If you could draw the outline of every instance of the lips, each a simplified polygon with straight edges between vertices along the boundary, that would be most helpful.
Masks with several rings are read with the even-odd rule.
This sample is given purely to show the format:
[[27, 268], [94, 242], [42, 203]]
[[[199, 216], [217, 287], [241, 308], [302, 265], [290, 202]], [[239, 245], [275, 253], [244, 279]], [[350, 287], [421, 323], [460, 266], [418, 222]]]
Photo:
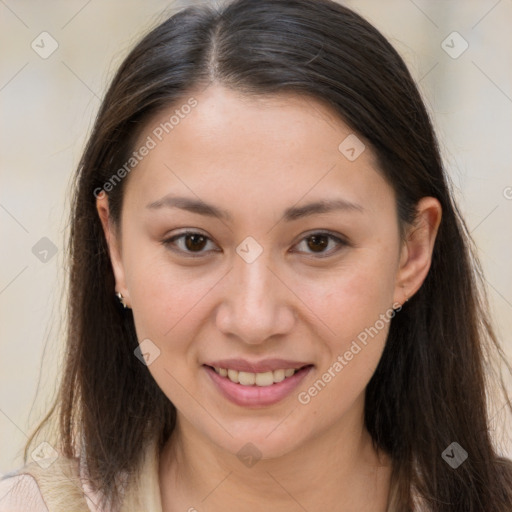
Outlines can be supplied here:
[[223, 396], [237, 405], [248, 407], [260, 407], [274, 404], [282, 400], [294, 390], [314, 366], [308, 363], [278, 359], [271, 359], [255, 363], [239, 359], [230, 359], [209, 362], [203, 366]]

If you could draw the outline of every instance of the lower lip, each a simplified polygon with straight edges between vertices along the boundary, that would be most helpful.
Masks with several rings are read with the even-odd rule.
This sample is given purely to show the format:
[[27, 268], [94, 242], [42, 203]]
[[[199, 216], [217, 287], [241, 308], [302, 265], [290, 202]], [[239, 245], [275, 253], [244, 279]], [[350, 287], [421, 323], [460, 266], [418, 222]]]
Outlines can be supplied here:
[[219, 375], [210, 366], [204, 366], [205, 370], [224, 396], [232, 402], [240, 406], [251, 407], [255, 407], [268, 406], [277, 403], [292, 393], [298, 387], [301, 382], [314, 366], [308, 366], [303, 368], [296, 372], [293, 376], [286, 378], [282, 381], [268, 386], [245, 386], [241, 384], [232, 382], [229, 378]]

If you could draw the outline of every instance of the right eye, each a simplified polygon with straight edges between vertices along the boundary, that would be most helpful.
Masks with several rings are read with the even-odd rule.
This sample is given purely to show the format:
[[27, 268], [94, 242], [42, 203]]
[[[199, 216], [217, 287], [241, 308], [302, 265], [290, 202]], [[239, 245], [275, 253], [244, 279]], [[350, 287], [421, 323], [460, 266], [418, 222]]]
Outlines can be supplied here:
[[[209, 242], [213, 243], [209, 237], [198, 232], [191, 231], [188, 231], [175, 235], [162, 241], [163, 245], [175, 252], [179, 252], [188, 257], [200, 257], [203, 253], [212, 252], [212, 250], [208, 251], [203, 250], [208, 244]], [[213, 250], [215, 252], [220, 252], [217, 250]]]

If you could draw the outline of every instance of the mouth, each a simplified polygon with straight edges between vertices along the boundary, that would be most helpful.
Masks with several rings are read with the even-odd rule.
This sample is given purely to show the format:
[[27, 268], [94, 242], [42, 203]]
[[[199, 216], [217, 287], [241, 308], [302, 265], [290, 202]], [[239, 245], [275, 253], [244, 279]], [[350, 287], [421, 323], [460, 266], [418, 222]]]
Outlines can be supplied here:
[[283, 381], [288, 378], [292, 377], [296, 373], [302, 368], [295, 369], [291, 368], [283, 369], [279, 369], [272, 371], [262, 372], [256, 373], [252, 372], [240, 371], [232, 369], [217, 367], [210, 367], [218, 374], [223, 377], [227, 377], [232, 383], [239, 384], [246, 386], [254, 386], [266, 387]]
[[[314, 365], [295, 363], [295, 367], [291, 367], [293, 363], [280, 364], [289, 367], [272, 369], [268, 368], [264, 371], [249, 371], [248, 364], [214, 365], [205, 364], [203, 367], [215, 384], [217, 388], [225, 398], [240, 406], [257, 407], [272, 405], [287, 397], [299, 384], [312, 369]], [[243, 370], [239, 367], [244, 366]], [[277, 366], [274, 364], [269, 366]]]

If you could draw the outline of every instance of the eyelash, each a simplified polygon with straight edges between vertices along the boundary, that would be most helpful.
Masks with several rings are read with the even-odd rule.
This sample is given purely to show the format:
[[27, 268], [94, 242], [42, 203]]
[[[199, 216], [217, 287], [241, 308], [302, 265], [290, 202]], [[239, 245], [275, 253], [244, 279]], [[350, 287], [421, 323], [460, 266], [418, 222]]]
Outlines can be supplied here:
[[[183, 239], [187, 236], [194, 235], [202, 236], [208, 242], [213, 241], [208, 237], [200, 232], [192, 231], [187, 231], [176, 235], [175, 235], [162, 241], [162, 244], [166, 247], [175, 252], [179, 252], [183, 254], [187, 257], [196, 258], [203, 257], [204, 253], [209, 251], [201, 251], [196, 253], [181, 249], [176, 249], [171, 246], [175, 245], [175, 240]], [[317, 255], [316, 258], [327, 258], [340, 251], [343, 247], [351, 245], [347, 241], [327, 231], [319, 231], [317, 232], [313, 232], [302, 238], [298, 243], [301, 243], [314, 236], [325, 236], [334, 241], [338, 244], [338, 248], [333, 251], [315, 253], [313, 252], [307, 254], [311, 255]]]

